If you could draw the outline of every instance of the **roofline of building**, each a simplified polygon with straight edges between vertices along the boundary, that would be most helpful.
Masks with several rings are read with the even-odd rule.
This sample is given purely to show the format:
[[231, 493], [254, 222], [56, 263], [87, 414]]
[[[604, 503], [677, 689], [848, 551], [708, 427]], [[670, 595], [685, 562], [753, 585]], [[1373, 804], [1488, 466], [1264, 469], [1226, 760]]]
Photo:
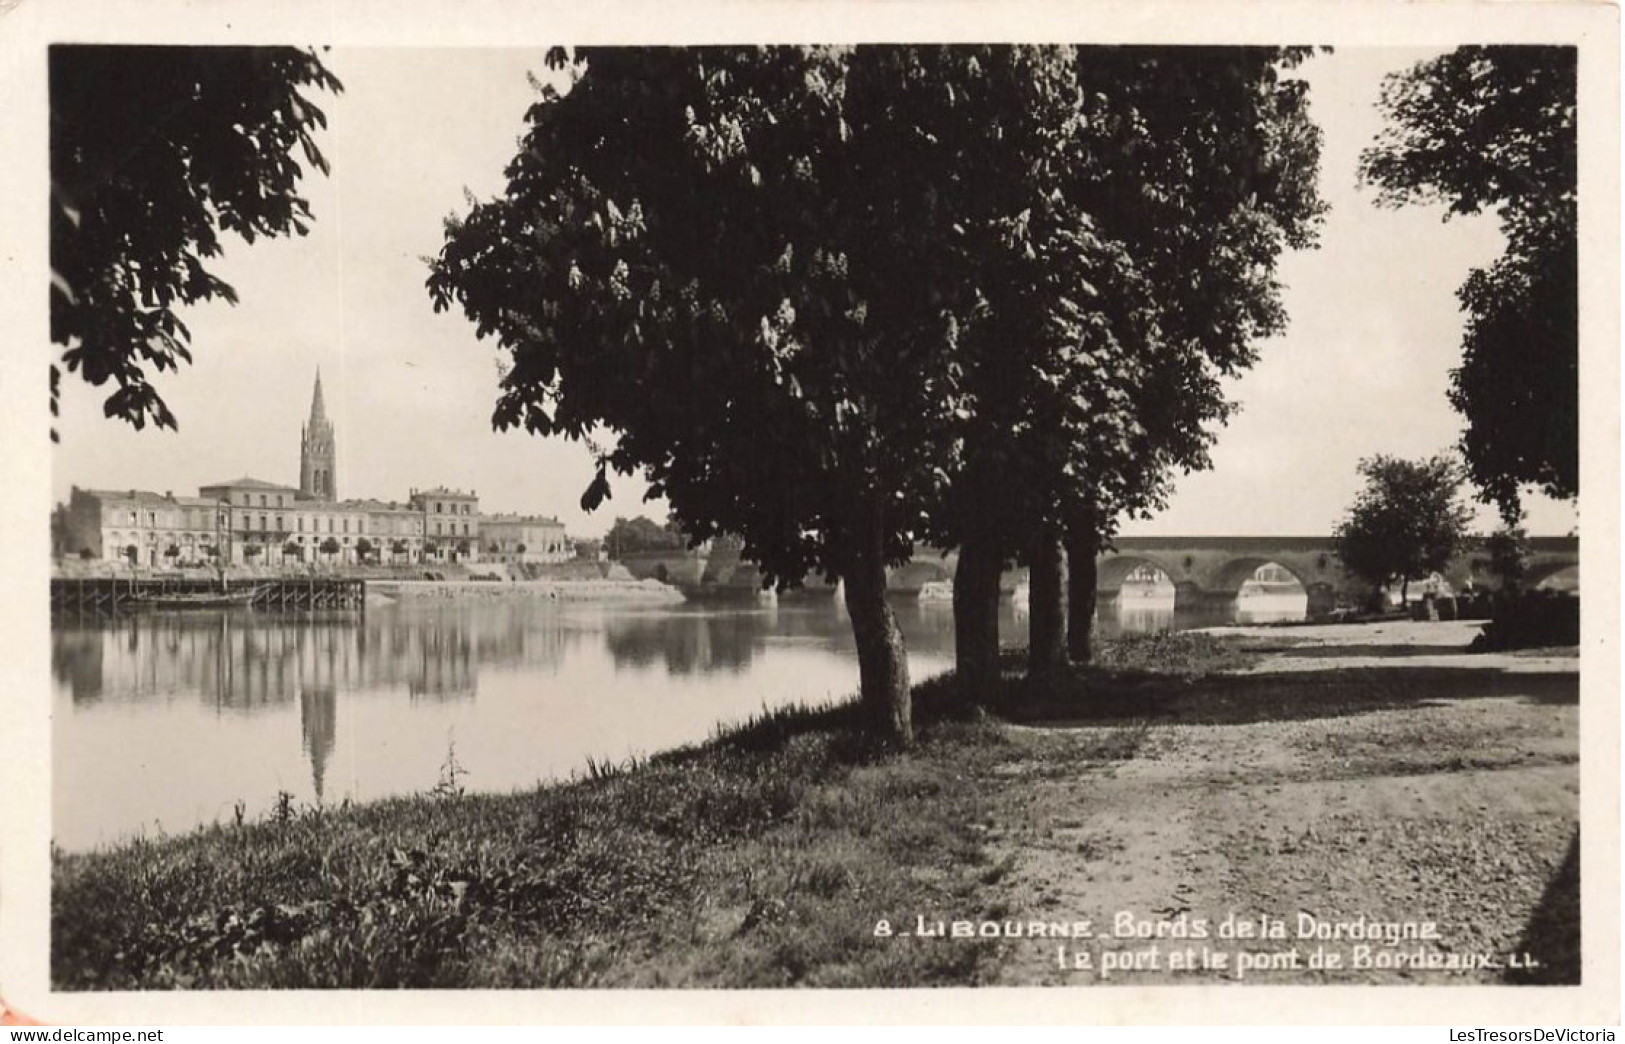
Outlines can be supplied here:
[[300, 493], [299, 487], [293, 486], [286, 486], [246, 476], [239, 480], [217, 483], [204, 484], [199, 486], [199, 490], [228, 488], [288, 492]]

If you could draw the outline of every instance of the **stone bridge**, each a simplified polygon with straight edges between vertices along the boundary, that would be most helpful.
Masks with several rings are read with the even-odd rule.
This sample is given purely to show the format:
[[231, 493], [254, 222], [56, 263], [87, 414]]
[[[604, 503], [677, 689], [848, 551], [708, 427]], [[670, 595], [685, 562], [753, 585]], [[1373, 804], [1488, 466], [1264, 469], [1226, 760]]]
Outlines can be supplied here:
[[[1309, 617], [1324, 616], [1340, 605], [1360, 605], [1372, 592], [1368, 585], [1344, 571], [1331, 537], [1144, 536], [1117, 538], [1114, 548], [1098, 558], [1099, 603], [1110, 606], [1120, 595], [1124, 581], [1137, 568], [1148, 565], [1164, 573], [1175, 589], [1175, 608], [1211, 611], [1232, 606], [1243, 585], [1261, 566], [1273, 564], [1290, 573], [1305, 589]], [[737, 551], [700, 551], [648, 552], [624, 555], [621, 561], [636, 578], [654, 578], [676, 585], [688, 595], [743, 594], [761, 590], [761, 576], [753, 564], [741, 559]], [[911, 561], [888, 572], [888, 590], [901, 596], [917, 595], [926, 583], [952, 580], [958, 554], [920, 546]], [[1577, 537], [1533, 537], [1529, 542], [1527, 582], [1532, 585], [1580, 563]], [[1441, 574], [1455, 591], [1470, 583], [1478, 589], [1491, 591], [1500, 585], [1481, 542], [1472, 540]], [[1006, 572], [1000, 587], [1009, 594], [1027, 577], [1024, 569]]]
[[[1273, 564], [1287, 571], [1303, 586], [1307, 599], [1307, 616], [1324, 616], [1340, 605], [1358, 605], [1372, 593], [1369, 585], [1344, 571], [1332, 537], [1177, 537], [1118, 537], [1113, 548], [1098, 559], [1098, 602], [1110, 606], [1120, 595], [1124, 581], [1135, 569], [1149, 565], [1161, 571], [1175, 587], [1175, 609], [1217, 610], [1232, 606], [1243, 585], [1261, 566]], [[958, 555], [921, 547], [910, 562], [890, 573], [889, 589], [901, 593], [917, 593], [925, 583], [952, 579]], [[1580, 563], [1577, 537], [1536, 537], [1530, 539], [1527, 580], [1530, 586]], [[1454, 590], [1461, 590], [1469, 581], [1480, 590], [1492, 590], [1500, 585], [1481, 542], [1474, 540], [1457, 555], [1442, 574]], [[1005, 573], [1003, 588], [1009, 591], [1024, 578], [1024, 570]]]

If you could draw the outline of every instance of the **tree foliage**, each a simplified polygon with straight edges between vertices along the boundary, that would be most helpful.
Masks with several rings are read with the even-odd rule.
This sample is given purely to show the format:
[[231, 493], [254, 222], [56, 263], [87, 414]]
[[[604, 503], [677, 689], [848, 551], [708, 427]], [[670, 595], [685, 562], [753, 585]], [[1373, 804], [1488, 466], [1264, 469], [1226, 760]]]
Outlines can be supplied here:
[[1556, 46], [1467, 46], [1387, 79], [1381, 99], [1388, 125], [1376, 145], [1362, 154], [1362, 178], [1380, 187], [1379, 203], [1445, 203], [1449, 215], [1495, 213], [1508, 242], [1504, 255], [1487, 269], [1474, 270], [1457, 293], [1467, 316], [1462, 365], [1452, 373], [1451, 403], [1467, 420], [1461, 446], [1469, 474], [1486, 501], [1497, 504], [1510, 523], [1521, 517], [1520, 488], [1532, 484], [1553, 497], [1572, 498], [1578, 495], [1578, 334], [1576, 49]]
[[1197, 463], [1208, 439], [1199, 422], [1223, 415], [1217, 379], [1250, 361], [1250, 341], [1279, 322], [1271, 265], [1282, 243], [1306, 244], [1319, 207], [1313, 189], [1317, 136], [1302, 114], [1302, 86], [1277, 79], [1278, 51], [1215, 52], [1208, 75], [1190, 71], [1181, 53], [1044, 47], [596, 49], [551, 57], [575, 75], [567, 94], [543, 92], [503, 195], [452, 221], [428, 282], [437, 307], [457, 306], [511, 354], [494, 423], [585, 440], [610, 431], [585, 508], [608, 496], [610, 472], [642, 471], [693, 540], [739, 533], [745, 555], [783, 584], [814, 571], [845, 580], [866, 698], [896, 736], [908, 732], [902, 639], [883, 600], [886, 566], [906, 558], [918, 538], [963, 539], [967, 504], [986, 522], [1000, 556], [1035, 527], [1151, 502], [1161, 462]]
[[1520, 527], [1503, 527], [1490, 534], [1485, 540], [1485, 548], [1489, 556], [1491, 572], [1499, 579], [1501, 592], [1508, 595], [1515, 595], [1522, 589], [1528, 566], [1529, 549], [1527, 533]]
[[[1082, 48], [1039, 66], [1034, 79], [1048, 89], [1012, 97], [960, 162], [983, 184], [982, 239], [969, 254], [963, 281], [976, 295], [964, 319], [970, 405], [949, 510], [935, 514], [934, 543], [963, 546], [955, 618], [980, 615], [981, 626], [957, 627], [960, 675], [996, 669], [995, 588], [999, 569], [1013, 559], [1054, 571], [1061, 537], [1085, 556], [1109, 541], [1122, 517], [1145, 517], [1165, 503], [1174, 474], [1206, 467], [1214, 428], [1231, 414], [1219, 381], [1253, 364], [1256, 342], [1286, 325], [1274, 268], [1284, 249], [1312, 247], [1324, 208], [1316, 189], [1321, 135], [1308, 114], [1306, 84], [1289, 73], [1307, 54], [1302, 48]], [[1057, 621], [1050, 638], [1065, 635], [1065, 613], [1059, 604], [1034, 607], [1034, 617]], [[1033, 639], [1034, 660], [1065, 661], [1063, 650]], [[1058, 600], [1064, 595], [1060, 578], [1035, 578], [1035, 587]]]
[[[148, 367], [159, 372], [190, 361], [190, 334], [179, 313], [183, 306], [216, 299], [236, 303], [236, 291], [204, 266], [222, 251], [222, 234], [233, 233], [245, 240], [307, 232], [312, 212], [298, 190], [304, 163], [325, 173], [329, 168], [312, 135], [326, 117], [304, 92], [343, 89], [313, 51], [290, 48], [56, 45], [49, 53], [51, 205], [51, 337], [62, 348], [61, 365], [95, 387], [115, 383], [104, 412], [142, 429], [147, 422], [174, 429], [177, 421], [149, 380]], [[53, 364], [51, 378], [53, 414], [57, 406], [61, 371]]]
[[530, 132], [508, 172], [509, 192], [452, 224], [429, 283], [439, 308], [458, 302], [479, 329], [513, 352], [495, 424], [584, 439], [601, 426], [616, 434], [582, 503], [590, 509], [608, 495], [608, 471], [642, 470], [693, 539], [735, 532], [766, 575], [791, 584], [812, 570], [844, 579], [860, 657], [861, 690], [878, 732], [905, 742], [910, 734], [906, 662], [895, 620], [883, 600], [886, 565], [906, 557], [931, 492], [952, 456], [944, 424], [958, 404], [948, 366], [953, 336], [942, 280], [933, 277], [947, 232], [934, 200], [955, 194], [941, 167], [920, 162], [932, 135], [919, 118], [940, 111], [957, 84], [931, 75], [913, 48], [604, 49], [578, 52], [574, 87], [563, 97], [548, 95], [529, 112]]
[[644, 516], [640, 515], [631, 519], [618, 516], [603, 541], [617, 554], [645, 551], [671, 551], [685, 548], [688, 542], [680, 530], [672, 522], [662, 525]]
[[1360, 461], [1359, 471], [1367, 483], [1334, 533], [1342, 563], [1351, 573], [1380, 588], [1400, 581], [1404, 599], [1409, 580], [1444, 570], [1467, 536], [1473, 513], [1460, 499], [1461, 467], [1452, 457], [1440, 455], [1418, 463], [1380, 454]]

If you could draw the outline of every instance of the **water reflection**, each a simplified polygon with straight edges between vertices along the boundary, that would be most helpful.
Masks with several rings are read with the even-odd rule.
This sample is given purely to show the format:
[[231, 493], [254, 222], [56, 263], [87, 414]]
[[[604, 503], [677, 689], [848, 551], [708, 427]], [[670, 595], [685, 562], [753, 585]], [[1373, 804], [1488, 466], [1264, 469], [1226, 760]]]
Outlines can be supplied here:
[[[721, 722], [741, 720], [767, 707], [842, 698], [856, 689], [857, 671], [849, 624], [838, 599], [732, 606], [640, 608], [515, 601], [406, 604], [332, 615], [221, 611], [53, 621], [52, 666], [56, 686], [54, 827], [58, 844], [76, 850], [159, 824], [172, 831], [226, 816], [239, 799], [258, 815], [284, 790], [304, 802], [373, 797], [432, 788], [452, 744], [472, 789], [502, 790], [572, 773], [590, 757], [612, 759], [702, 740]], [[895, 606], [916, 681], [951, 666], [953, 642], [951, 605], [915, 601]], [[1147, 602], [1102, 617], [1098, 633], [1177, 628], [1199, 623]], [[1001, 609], [1001, 635], [1007, 645], [1026, 642], [1026, 614], [1008, 603]]]
[[654, 612], [606, 618], [604, 631], [607, 650], [618, 669], [636, 669], [662, 664], [671, 675], [694, 675], [717, 671], [742, 672], [750, 667], [763, 629], [769, 624], [763, 611], [741, 610], [730, 612]]
[[245, 710], [288, 702], [299, 691], [312, 688], [348, 690], [371, 685], [404, 688], [413, 698], [462, 699], [475, 696], [480, 666], [553, 668], [579, 634], [557, 616], [522, 605], [438, 605], [393, 612], [314, 614], [280, 614], [231, 610], [96, 618], [84, 617], [53, 621], [52, 666], [57, 682], [69, 690], [76, 705], [92, 703], [108, 695], [119, 700], [136, 701], [185, 693], [222, 709]]
[[327, 765], [335, 745], [337, 729], [337, 708], [336, 691], [331, 687], [300, 690], [300, 721], [303, 752], [310, 762], [314, 795], [319, 802], [324, 796], [324, 787]]
[[1097, 615], [1095, 632], [1103, 636], [1156, 633], [1219, 626], [1265, 624], [1304, 619], [1307, 599], [1303, 594], [1266, 594], [1249, 596], [1246, 591], [1234, 604], [1200, 608], [1175, 608], [1173, 593], [1166, 597], [1126, 598]]

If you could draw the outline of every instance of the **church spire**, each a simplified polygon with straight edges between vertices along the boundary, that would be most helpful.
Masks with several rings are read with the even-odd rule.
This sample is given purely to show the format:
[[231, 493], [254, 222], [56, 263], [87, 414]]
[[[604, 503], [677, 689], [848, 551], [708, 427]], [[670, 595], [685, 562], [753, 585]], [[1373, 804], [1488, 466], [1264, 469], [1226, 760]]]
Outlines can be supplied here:
[[313, 398], [311, 408], [309, 426], [314, 427], [319, 424], [327, 424], [320, 371], [319, 366], [316, 373]]
[[309, 419], [302, 431], [300, 486], [301, 494], [307, 498], [324, 501], [337, 500], [336, 479], [336, 449], [333, 427], [326, 414], [319, 367], [316, 375]]

